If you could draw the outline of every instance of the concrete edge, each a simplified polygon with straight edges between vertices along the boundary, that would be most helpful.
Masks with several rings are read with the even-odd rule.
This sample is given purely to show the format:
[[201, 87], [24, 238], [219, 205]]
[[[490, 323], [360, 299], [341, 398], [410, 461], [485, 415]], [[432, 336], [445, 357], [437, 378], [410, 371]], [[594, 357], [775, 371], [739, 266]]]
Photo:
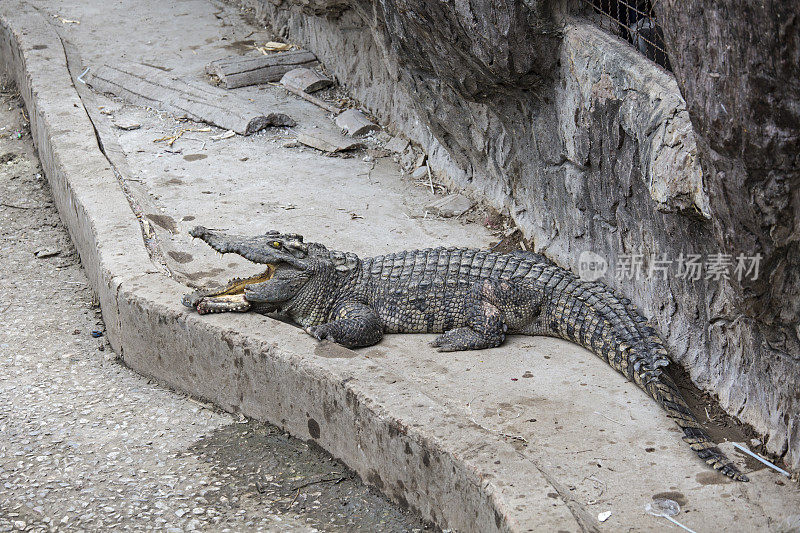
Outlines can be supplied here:
[[108, 162], [99, 150], [93, 127], [69, 77], [62, 43], [53, 28], [37, 11], [21, 2], [9, 2], [0, 8], [0, 56], [3, 66], [16, 83], [30, 115], [31, 132], [61, 216], [77, 249], [93, 290], [98, 295], [112, 348], [136, 371], [231, 411], [279, 425], [299, 438], [313, 440], [403, 507], [411, 508], [440, 527], [469, 531], [518, 531], [537, 523], [592, 530], [596, 524], [564, 494], [557, 502], [545, 495], [555, 487], [539, 464], [532, 464], [510, 444], [471, 422], [464, 413], [452, 407], [440, 405], [366, 358], [335, 346], [320, 345], [292, 327], [265, 317], [222, 315], [201, 318], [182, 307], [178, 301], [185, 288], [159, 272], [146, 253], [139, 226]]

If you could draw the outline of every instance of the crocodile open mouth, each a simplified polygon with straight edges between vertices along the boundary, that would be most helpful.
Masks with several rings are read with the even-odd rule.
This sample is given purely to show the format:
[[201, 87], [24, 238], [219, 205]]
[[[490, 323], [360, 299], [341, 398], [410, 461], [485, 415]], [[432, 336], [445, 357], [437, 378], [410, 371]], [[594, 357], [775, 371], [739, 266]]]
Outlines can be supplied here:
[[238, 278], [231, 280], [224, 288], [217, 292], [205, 293], [193, 304], [199, 314], [230, 312], [244, 312], [249, 310], [252, 304], [246, 300], [244, 295], [245, 287], [249, 285], [267, 281], [272, 278], [275, 272], [275, 265], [267, 264], [266, 270], [262, 273], [258, 275], [242, 279]]

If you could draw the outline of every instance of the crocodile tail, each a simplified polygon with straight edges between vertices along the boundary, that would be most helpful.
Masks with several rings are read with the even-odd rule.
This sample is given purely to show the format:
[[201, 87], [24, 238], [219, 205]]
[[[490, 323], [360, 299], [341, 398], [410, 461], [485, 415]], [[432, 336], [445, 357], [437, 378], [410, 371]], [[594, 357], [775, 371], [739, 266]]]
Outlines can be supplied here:
[[683, 439], [708, 465], [733, 479], [741, 481], [749, 481], [748, 477], [740, 471], [716, 445], [691, 411], [672, 378], [661, 370], [660, 366], [666, 366], [669, 361], [667, 349], [660, 337], [654, 329], [638, 311], [626, 299], [625, 306], [637, 324], [637, 328], [642, 337], [639, 345], [647, 355], [641, 359], [642, 363], [638, 370], [637, 382], [649, 395], [655, 399], [683, 431]]
[[719, 471], [729, 477], [739, 481], [749, 481], [748, 477], [740, 471], [709, 437], [689, 408], [672, 379], [667, 375], [662, 373], [658, 378], [644, 385], [644, 389], [661, 405], [668, 414], [684, 432], [683, 440], [688, 443], [698, 456], [714, 469]]
[[692, 413], [674, 382], [663, 370], [670, 362], [667, 350], [658, 334], [627, 298], [620, 297], [607, 287], [599, 283], [581, 281], [573, 275], [562, 275], [557, 280], [564, 289], [554, 295], [547, 321], [541, 326], [528, 332], [532, 334], [548, 334], [579, 343], [605, 360], [615, 369], [635, 383], [659, 403], [684, 432], [683, 438], [699, 456], [713, 468], [736, 480], [749, 481], [713, 442]]

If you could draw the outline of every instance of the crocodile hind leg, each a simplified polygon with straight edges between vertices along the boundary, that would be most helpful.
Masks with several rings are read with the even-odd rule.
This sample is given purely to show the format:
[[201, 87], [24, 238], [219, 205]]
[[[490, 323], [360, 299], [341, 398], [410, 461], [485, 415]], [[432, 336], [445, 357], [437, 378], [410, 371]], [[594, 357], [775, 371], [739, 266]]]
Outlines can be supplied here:
[[479, 349], [496, 347], [504, 343], [506, 331], [522, 332], [538, 319], [543, 296], [526, 283], [515, 280], [501, 280], [491, 279], [475, 284], [466, 297], [467, 321], [466, 327], [456, 328], [446, 332], [430, 343], [441, 351], [453, 351]]
[[497, 331], [476, 330], [471, 327], [462, 327], [449, 330], [432, 341], [430, 345], [438, 348], [438, 351], [443, 352], [483, 349], [500, 346], [504, 340], [504, 335], [502, 327]]
[[349, 348], [370, 346], [379, 342], [383, 335], [383, 325], [377, 314], [369, 307], [361, 303], [353, 302], [346, 302], [339, 305], [332, 314], [332, 321], [307, 328], [307, 332], [318, 340], [330, 340]]

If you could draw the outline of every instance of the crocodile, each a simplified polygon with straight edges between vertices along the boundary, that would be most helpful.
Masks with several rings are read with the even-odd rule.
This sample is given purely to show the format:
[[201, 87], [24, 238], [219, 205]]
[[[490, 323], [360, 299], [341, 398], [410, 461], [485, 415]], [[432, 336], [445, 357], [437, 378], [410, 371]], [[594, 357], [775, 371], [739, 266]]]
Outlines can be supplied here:
[[507, 334], [544, 335], [565, 339], [587, 348], [652, 397], [681, 428], [684, 441], [710, 466], [735, 480], [749, 481], [707, 435], [665, 369], [670, 362], [666, 346], [654, 329], [630, 302], [599, 282], [588, 282], [540, 255], [523, 251], [507, 254], [463, 248], [437, 248], [408, 251], [361, 259], [354, 253], [331, 250], [319, 243], [306, 243], [299, 234], [284, 234], [274, 231], [251, 237], [232, 235], [198, 226], [189, 234], [204, 241], [219, 253], [235, 253], [255, 263], [268, 265], [264, 273], [250, 278], [236, 279], [220, 290], [200, 290], [183, 297], [183, 304], [202, 313], [249, 311], [285, 314], [318, 340], [327, 340], [352, 348], [377, 344], [385, 333], [440, 333], [430, 344], [442, 351], [485, 349], [502, 345]]

